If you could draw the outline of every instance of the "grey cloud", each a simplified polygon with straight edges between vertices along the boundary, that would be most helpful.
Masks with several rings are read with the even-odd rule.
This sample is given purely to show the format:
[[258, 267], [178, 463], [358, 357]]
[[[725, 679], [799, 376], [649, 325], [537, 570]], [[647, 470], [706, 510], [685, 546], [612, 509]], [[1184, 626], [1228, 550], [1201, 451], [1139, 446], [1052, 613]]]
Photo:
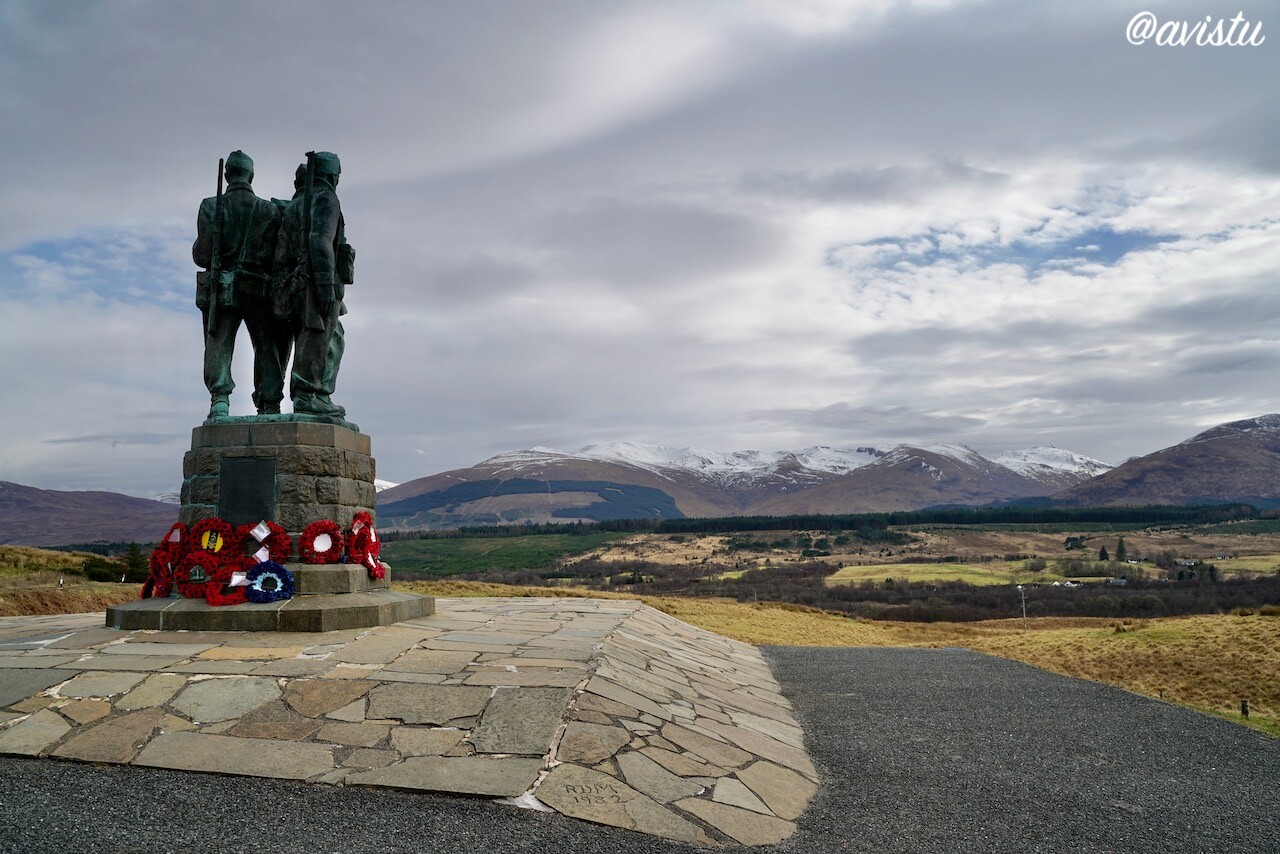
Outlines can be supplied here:
[[109, 445], [113, 447], [120, 445], [164, 445], [182, 441], [185, 438], [177, 434], [137, 433], [130, 434], [111, 434], [52, 438], [41, 440], [46, 444], [76, 444]]
[[1243, 374], [1265, 372], [1272, 375], [1280, 365], [1280, 355], [1274, 346], [1267, 347], [1256, 344], [1243, 346], [1219, 346], [1185, 356], [1180, 361], [1180, 365], [1176, 370], [1176, 376]]
[[1148, 328], [1162, 328], [1189, 334], [1226, 335], [1235, 340], [1254, 334], [1273, 334], [1280, 324], [1280, 278], [1269, 277], [1245, 292], [1211, 294], [1188, 301], [1157, 306], [1138, 320]]
[[973, 167], [957, 161], [945, 161], [927, 168], [894, 166], [880, 168], [844, 169], [823, 173], [813, 173], [793, 171], [752, 171], [742, 177], [741, 186], [747, 192], [789, 198], [839, 202], [902, 201], [917, 200], [938, 189], [954, 186], [972, 186], [995, 187], [1007, 184], [1011, 176], [1005, 173]]
[[683, 284], [762, 263], [781, 247], [781, 236], [766, 223], [745, 216], [684, 204], [613, 199], [595, 199], [548, 217], [536, 224], [530, 242], [555, 252], [552, 270], [562, 275], [583, 276], [623, 285], [662, 282]]
[[765, 422], [777, 422], [837, 429], [858, 436], [873, 435], [879, 437], [891, 436], [917, 440], [956, 436], [982, 426], [982, 420], [971, 416], [947, 414], [920, 410], [905, 405], [861, 406], [842, 401], [828, 406], [812, 409], [785, 409], [761, 410], [749, 413], [749, 417]]

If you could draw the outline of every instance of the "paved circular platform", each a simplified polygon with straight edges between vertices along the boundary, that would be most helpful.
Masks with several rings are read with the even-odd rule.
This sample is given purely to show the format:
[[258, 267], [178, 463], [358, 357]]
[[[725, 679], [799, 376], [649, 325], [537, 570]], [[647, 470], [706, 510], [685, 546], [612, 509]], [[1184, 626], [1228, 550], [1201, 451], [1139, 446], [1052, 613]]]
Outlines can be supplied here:
[[483, 796], [687, 843], [773, 844], [788, 838], [818, 783], [799, 728], [759, 649], [697, 629], [637, 602], [525, 598], [438, 600], [436, 614], [383, 627], [326, 632], [129, 631], [101, 627], [101, 615], [0, 620], [0, 753], [365, 787]]

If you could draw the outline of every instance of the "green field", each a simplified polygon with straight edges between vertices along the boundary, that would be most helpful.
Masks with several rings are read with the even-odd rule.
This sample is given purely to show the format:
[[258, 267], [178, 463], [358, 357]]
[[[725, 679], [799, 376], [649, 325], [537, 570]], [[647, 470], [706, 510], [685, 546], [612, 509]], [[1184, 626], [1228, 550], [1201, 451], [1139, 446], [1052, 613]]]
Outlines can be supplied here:
[[1197, 527], [1197, 532], [1203, 534], [1226, 534], [1247, 535], [1270, 534], [1280, 533], [1280, 519], [1256, 519], [1201, 526]]
[[513, 537], [404, 540], [384, 543], [381, 554], [400, 579], [415, 577], [441, 577], [469, 573], [481, 573], [493, 570], [529, 570], [550, 567], [557, 558], [580, 555], [628, 535], [620, 533], [598, 533], [582, 535], [536, 535]]
[[[857, 584], [865, 581], [882, 582], [889, 578], [902, 579], [913, 582], [942, 581], [958, 581], [976, 585], [1000, 585], [1030, 582], [1039, 583], [1066, 582], [1067, 578], [1048, 569], [1038, 572], [1027, 571], [1023, 561], [993, 561], [973, 564], [953, 563], [916, 563], [882, 564], [843, 567], [825, 580], [827, 585]], [[1093, 581], [1098, 579], [1090, 577], [1069, 579], [1075, 582]]]
[[1071, 522], [1073, 523], [982, 523], [965, 525], [947, 524], [926, 524], [902, 526], [895, 526], [894, 530], [913, 532], [921, 532], [933, 530], [962, 530], [1027, 532], [1047, 534], [1072, 533], [1100, 533], [1133, 531], [1157, 527], [1150, 523]]
[[1248, 555], [1232, 558], [1211, 560], [1221, 572], [1226, 572], [1246, 574], [1269, 574], [1280, 570], [1280, 555]]

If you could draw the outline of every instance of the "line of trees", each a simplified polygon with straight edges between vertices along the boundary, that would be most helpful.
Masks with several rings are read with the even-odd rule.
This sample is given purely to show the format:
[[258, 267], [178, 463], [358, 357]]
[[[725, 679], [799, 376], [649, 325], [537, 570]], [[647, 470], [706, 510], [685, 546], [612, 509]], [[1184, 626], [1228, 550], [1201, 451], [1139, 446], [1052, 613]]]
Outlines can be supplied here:
[[388, 531], [382, 534], [384, 540], [521, 536], [545, 534], [573, 535], [601, 532], [675, 534], [707, 534], [776, 531], [847, 531], [917, 525], [1046, 524], [1119, 524], [1174, 525], [1210, 524], [1258, 518], [1259, 511], [1247, 503], [1193, 506], [1098, 507], [1094, 508], [1013, 506], [992, 508], [953, 508], [883, 513], [845, 514], [802, 514], [786, 516], [747, 516], [671, 519], [620, 519], [589, 523], [580, 522], [515, 525], [469, 526], [447, 531]]

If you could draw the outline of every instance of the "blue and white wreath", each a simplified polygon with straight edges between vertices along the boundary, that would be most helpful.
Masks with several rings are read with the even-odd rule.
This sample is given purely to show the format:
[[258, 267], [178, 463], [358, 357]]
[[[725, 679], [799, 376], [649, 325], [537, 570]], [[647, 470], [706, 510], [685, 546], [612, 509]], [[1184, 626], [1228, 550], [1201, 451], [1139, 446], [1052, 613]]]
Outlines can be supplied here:
[[265, 561], [259, 563], [246, 574], [247, 583], [246, 596], [248, 601], [256, 603], [268, 603], [291, 598], [295, 588], [293, 574], [282, 565], [273, 561]]

